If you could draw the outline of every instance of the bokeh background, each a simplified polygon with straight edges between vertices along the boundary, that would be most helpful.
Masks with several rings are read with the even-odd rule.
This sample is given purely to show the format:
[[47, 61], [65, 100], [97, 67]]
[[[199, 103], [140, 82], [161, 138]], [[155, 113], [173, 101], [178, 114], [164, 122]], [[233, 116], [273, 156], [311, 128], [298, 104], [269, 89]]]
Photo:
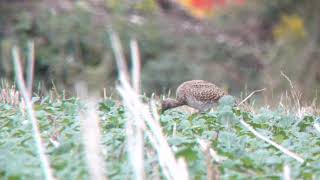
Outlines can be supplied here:
[[110, 29], [118, 32], [123, 43], [127, 60], [130, 56], [129, 44], [130, 38], [137, 38], [140, 47], [142, 64], [142, 82], [143, 92], [160, 94], [167, 93], [169, 89], [174, 90], [180, 82], [191, 79], [202, 79], [214, 82], [238, 97], [256, 89], [268, 88], [257, 99], [264, 103], [271, 104], [278, 104], [281, 97], [289, 93], [291, 89], [288, 81], [281, 72], [291, 79], [295, 89], [299, 90], [302, 94], [301, 101], [305, 103], [319, 103], [320, 71], [320, 40], [320, 1], [316, 0], [301, 1], [293, 0], [56, 0], [0, 0], [0, 78], [7, 82], [13, 82], [13, 71], [11, 53], [12, 46], [18, 44], [26, 57], [27, 43], [31, 40], [35, 42], [36, 61], [35, 70], [35, 81], [34, 85], [37, 93], [45, 94], [54, 87], [60, 91], [64, 90], [69, 94], [74, 94], [74, 81], [83, 80], [87, 82], [90, 90], [101, 91], [105, 87], [109, 94], [113, 94], [117, 75], [108, 33]]

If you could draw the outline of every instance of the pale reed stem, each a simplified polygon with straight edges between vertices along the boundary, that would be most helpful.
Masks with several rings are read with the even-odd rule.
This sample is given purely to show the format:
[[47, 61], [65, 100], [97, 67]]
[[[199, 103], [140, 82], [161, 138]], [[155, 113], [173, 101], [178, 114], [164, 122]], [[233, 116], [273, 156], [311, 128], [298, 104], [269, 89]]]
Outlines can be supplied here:
[[45, 153], [46, 149], [42, 142], [41, 134], [38, 125], [37, 120], [34, 113], [33, 106], [32, 101], [31, 103], [30, 97], [27, 90], [25, 86], [25, 83], [23, 77], [23, 73], [21, 68], [19, 52], [17, 47], [13, 47], [12, 52], [15, 73], [16, 77], [16, 81], [22, 97], [26, 105], [26, 108], [28, 116], [31, 121], [33, 129], [33, 136], [35, 140], [38, 153], [45, 176], [46, 180], [52, 180], [54, 179], [51, 167], [48, 159]]

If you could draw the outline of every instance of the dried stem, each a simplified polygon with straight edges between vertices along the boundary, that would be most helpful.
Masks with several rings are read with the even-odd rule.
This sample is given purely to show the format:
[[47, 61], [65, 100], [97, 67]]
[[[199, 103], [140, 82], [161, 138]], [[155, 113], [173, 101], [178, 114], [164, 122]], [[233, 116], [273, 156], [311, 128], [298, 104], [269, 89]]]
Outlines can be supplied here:
[[292, 82], [288, 76], [281, 71], [282, 72], [280, 72], [283, 77], [285, 77], [285, 78], [289, 83], [291, 88], [294, 89], [293, 83]]
[[103, 99], [106, 100], [107, 99], [107, 95], [106, 88], [103, 88]]
[[313, 125], [314, 127], [318, 132], [319, 134], [320, 132], [320, 123], [319, 125], [320, 118], [316, 119], [318, 120], [315, 120]]
[[[139, 159], [129, 158], [131, 159], [131, 163], [135, 171], [135, 175], [136, 179], [142, 179], [143, 177], [141, 173], [141, 164], [143, 164], [143, 160], [139, 151], [143, 148], [142, 144], [138, 143], [144, 140], [140, 137], [136, 134], [141, 130], [142, 134], [145, 133], [153, 146], [157, 152], [158, 157], [160, 165], [163, 171], [164, 175], [167, 179], [177, 179], [181, 180], [188, 179], [188, 173], [184, 161], [180, 160], [176, 160], [173, 153], [170, 148], [166, 139], [162, 132], [161, 127], [157, 120], [153, 117], [157, 117], [160, 115], [157, 114], [155, 109], [151, 109], [155, 114], [152, 116], [149, 110], [148, 105], [142, 103], [136, 90], [130, 85], [130, 81], [127, 75], [128, 73], [123, 55], [117, 54], [115, 53], [122, 53], [119, 49], [120, 45], [119, 39], [115, 33], [111, 33], [111, 41], [114, 51], [118, 67], [120, 84], [117, 88], [123, 100], [123, 102], [126, 107], [132, 118], [133, 122], [130, 122], [131, 119], [128, 119], [127, 123], [127, 127], [135, 127], [135, 130], [129, 131], [131, 136], [127, 136], [128, 141], [134, 142], [138, 142], [135, 147], [135, 149], [129, 149], [129, 156], [135, 156], [135, 152], [137, 149], [139, 153], [138, 155]], [[135, 144], [129, 144], [130, 147]], [[131, 72], [138, 71], [136, 69]]]
[[[144, 159], [144, 143], [143, 139], [145, 126], [144, 122], [141, 119], [137, 121], [136, 120], [135, 124], [130, 124], [133, 122], [129, 121], [128, 120], [128, 124], [127, 131], [134, 130], [133, 134], [128, 134], [128, 138], [132, 135], [133, 135], [137, 136], [135, 138], [131, 138], [127, 139], [132, 141], [127, 143], [131, 143], [131, 147], [136, 150], [132, 154], [132, 162], [133, 162], [137, 163], [135, 165], [136, 179], [145, 179], [144, 164], [143, 165]], [[140, 95], [140, 56], [138, 46], [138, 44], [136, 40], [131, 40], [130, 43], [131, 57], [132, 67], [131, 72], [132, 82], [132, 86], [136, 93]], [[130, 146], [129, 149], [131, 149]]]
[[101, 143], [100, 120], [98, 115], [95, 109], [95, 105], [97, 101], [94, 95], [88, 100], [88, 91], [87, 84], [82, 81], [77, 81], [75, 84], [75, 88], [77, 91], [77, 96], [85, 100], [87, 106], [85, 110], [81, 111], [80, 115], [81, 121], [81, 131], [85, 152], [86, 161], [88, 166], [91, 179], [100, 180], [107, 180], [106, 173], [106, 166], [103, 159], [101, 150], [102, 148]]
[[[133, 121], [128, 120], [126, 124], [126, 130], [128, 146], [129, 151], [128, 151], [131, 164], [134, 170], [135, 179], [140, 180], [145, 179], [144, 164], [144, 151], [143, 153], [144, 143], [143, 138], [144, 134], [143, 130], [145, 125], [143, 121], [139, 118], [134, 118]], [[128, 71], [126, 62], [124, 57], [120, 40], [119, 36], [114, 32], [110, 32], [110, 37], [118, 69], [120, 81], [129, 83], [130, 79]], [[132, 83], [135, 87], [134, 89], [136, 93], [139, 93], [140, 89], [139, 83], [140, 79], [140, 62], [138, 50], [138, 46], [136, 41], [131, 41], [130, 45], [131, 53], [131, 59], [133, 66], [131, 71], [133, 80]], [[132, 110], [128, 116], [132, 116]], [[117, 90], [121, 92], [121, 88]]]
[[210, 149], [209, 146], [204, 140], [198, 139], [198, 142], [200, 146], [202, 149], [202, 150], [206, 150], [204, 149], [209, 148], [209, 150], [210, 155], [214, 161], [215, 160], [217, 162], [222, 162], [222, 160], [226, 157], [219, 156], [216, 151], [214, 151], [211, 147]]
[[99, 118], [96, 111], [95, 110], [92, 102], [86, 104], [88, 104], [88, 109], [84, 111], [81, 115], [82, 133], [85, 150], [86, 160], [88, 165], [91, 178], [92, 179], [101, 180], [105, 180], [107, 179], [105, 175], [105, 166], [106, 168], [104, 161], [102, 157], [101, 149], [102, 149], [100, 142], [101, 136], [99, 122]]
[[148, 106], [140, 102], [138, 96], [130, 86], [128, 82], [122, 82], [124, 86], [118, 86], [117, 88], [124, 101], [124, 103], [135, 119], [141, 119], [147, 124], [148, 128], [145, 128], [145, 132], [151, 143], [157, 152], [160, 165], [162, 168], [165, 175], [168, 179], [187, 179], [188, 174], [185, 168], [184, 162], [178, 161], [175, 158], [167, 142], [165, 137], [162, 132], [160, 125], [157, 120], [153, 119], [153, 118], [149, 111]]
[[118, 73], [120, 78], [121, 76], [128, 81], [129, 81], [129, 75], [128, 70], [122, 48], [119, 36], [115, 32], [111, 31], [109, 33], [112, 47], [115, 57], [118, 69], [119, 69]]
[[16, 77], [16, 81], [22, 97], [26, 105], [26, 109], [27, 111], [28, 117], [31, 121], [33, 129], [33, 136], [35, 140], [38, 153], [45, 176], [46, 180], [52, 180], [54, 179], [51, 167], [48, 159], [45, 153], [46, 151], [45, 147], [42, 142], [41, 134], [38, 125], [37, 120], [35, 116], [32, 103], [24, 82], [22, 68], [21, 70], [20, 57], [19, 52], [17, 47], [13, 47], [12, 52], [14, 67]]
[[248, 95], [245, 99], [241, 101], [238, 105], [239, 106], [249, 99], [249, 98], [255, 94], [255, 93], [260, 92], [266, 90], [266, 88], [264, 88], [262, 89], [253, 91], [253, 92]]
[[291, 170], [289, 165], [285, 164], [283, 168], [283, 179], [286, 180], [291, 180], [291, 175], [290, 177]]
[[31, 98], [32, 96], [33, 79], [34, 71], [34, 64], [35, 60], [34, 56], [35, 58], [34, 51], [34, 41], [30, 41], [29, 43], [28, 41], [28, 56], [27, 61], [28, 59], [27, 65], [28, 63], [27, 76], [27, 83], [28, 93]]
[[135, 40], [131, 40], [130, 43], [131, 54], [132, 66], [131, 74], [132, 78], [132, 83], [133, 87], [138, 94], [140, 94], [140, 63], [141, 65], [140, 59], [140, 55], [137, 41]]
[[[293, 84], [289, 77], [281, 71], [281, 75], [289, 82], [291, 89], [290, 94], [291, 92], [291, 98], [290, 98], [287, 94], [286, 99], [288, 101], [292, 98], [295, 110], [296, 111], [298, 116], [301, 117], [303, 116], [300, 100], [301, 99], [301, 95], [303, 94], [299, 93], [299, 91], [295, 89]], [[287, 102], [287, 104], [289, 104], [291, 103]]]
[[217, 167], [212, 164], [212, 159], [216, 160], [216, 162], [219, 162], [220, 158], [216, 153], [211, 153], [211, 151], [215, 152], [204, 140], [198, 139], [198, 142], [205, 156], [207, 167], [207, 179], [210, 180], [219, 180], [220, 178], [220, 173]]
[[299, 162], [302, 163], [304, 162], [304, 159], [300, 157], [300, 156], [293, 152], [291, 152], [291, 151], [276, 143], [272, 141], [266, 137], [260, 134], [252, 127], [248, 124], [242, 119], [240, 119], [240, 123], [244, 126], [256, 136], [261, 139], [265, 141], [281, 151], [287, 155], [293, 158]]

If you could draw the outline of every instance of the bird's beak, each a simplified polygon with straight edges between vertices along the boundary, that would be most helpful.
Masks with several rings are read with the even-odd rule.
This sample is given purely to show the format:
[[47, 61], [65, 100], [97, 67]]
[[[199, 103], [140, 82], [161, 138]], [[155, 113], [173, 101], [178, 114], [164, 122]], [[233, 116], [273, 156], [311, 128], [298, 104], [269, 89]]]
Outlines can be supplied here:
[[160, 114], [160, 115], [164, 113], [164, 112], [163, 108], [159, 108], [158, 110], [158, 114]]

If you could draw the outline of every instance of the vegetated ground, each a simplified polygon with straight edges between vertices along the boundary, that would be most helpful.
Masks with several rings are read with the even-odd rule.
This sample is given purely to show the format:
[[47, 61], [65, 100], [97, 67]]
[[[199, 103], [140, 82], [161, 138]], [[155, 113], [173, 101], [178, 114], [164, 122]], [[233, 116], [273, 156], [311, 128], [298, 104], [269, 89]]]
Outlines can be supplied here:
[[[291, 169], [290, 174], [293, 179], [320, 179], [320, 166], [319, 162], [320, 154], [320, 133], [313, 125], [318, 123], [320, 117], [312, 114], [299, 117], [293, 113], [288, 113], [286, 109], [269, 110], [268, 108], [262, 108], [254, 113], [248, 112], [232, 107], [230, 102], [225, 101], [220, 103], [216, 109], [206, 114], [194, 114], [176, 109], [168, 111], [161, 115], [160, 122], [170, 145], [177, 157], [182, 157], [187, 161], [190, 179], [205, 179], [207, 174], [207, 162], [212, 163], [213, 168], [217, 168], [221, 179], [282, 179], [284, 166], [288, 165]], [[41, 128], [41, 132], [55, 176], [59, 179], [89, 179], [88, 170], [85, 162], [82, 136], [80, 130], [80, 123], [79, 112], [87, 106], [76, 98], [55, 98], [45, 97], [43, 98], [34, 98], [36, 115]], [[0, 179], [43, 179], [44, 176], [40, 167], [40, 163], [32, 134], [31, 122], [27, 118], [26, 112], [19, 107], [1, 103], [0, 108]], [[128, 149], [126, 144], [125, 129], [126, 120], [130, 120], [124, 107], [114, 99], [108, 99], [99, 103], [97, 109], [101, 118], [100, 122], [102, 134], [102, 152], [107, 166], [105, 172], [110, 179], [133, 179], [131, 166], [127, 156]], [[147, 179], [154, 179], [159, 176], [163, 177], [155, 150], [151, 146], [147, 140], [145, 146], [145, 170]], [[283, 153], [269, 144], [259, 139], [238, 122], [241, 118], [262, 134], [288, 149], [300, 155], [306, 162], [301, 163]], [[208, 160], [198, 144], [198, 139], [206, 140], [224, 161], [218, 162]], [[216, 139], [217, 131], [219, 131], [219, 135]]]
[[0, 1], [0, 54], [0, 77], [13, 80], [13, 69], [11, 61], [11, 49], [14, 44], [19, 44], [22, 51], [27, 49], [27, 42], [33, 39], [35, 43], [35, 85], [41, 84], [41, 91], [51, 90], [54, 82], [57, 89], [72, 93], [74, 89], [74, 82], [80, 79], [86, 81], [91, 89], [99, 91], [104, 88], [112, 94], [116, 74], [114, 61], [109, 39], [107, 35], [107, 29], [111, 27], [120, 34], [126, 59], [130, 58], [129, 44], [130, 38], [136, 38], [139, 43], [142, 66], [143, 91], [149, 93], [155, 92], [162, 94], [175, 87], [184, 81], [192, 79], [202, 79], [210, 81], [224, 87], [233, 95], [238, 95], [241, 91], [268, 88], [262, 103], [273, 104], [278, 104], [278, 97], [282, 95], [288, 86], [287, 80], [281, 77], [280, 71], [285, 73], [303, 93], [301, 102], [310, 102], [319, 93], [320, 81], [318, 41], [319, 2], [315, 0], [309, 1], [278, 0], [270, 1], [252, 0], [239, 7], [221, 8], [214, 12], [214, 16], [200, 21], [187, 17], [180, 11], [162, 9], [152, 0], [127, 0], [119, 1], [111, 0], [97, 1], [71, 0], [51, 1], [11, 1]]

